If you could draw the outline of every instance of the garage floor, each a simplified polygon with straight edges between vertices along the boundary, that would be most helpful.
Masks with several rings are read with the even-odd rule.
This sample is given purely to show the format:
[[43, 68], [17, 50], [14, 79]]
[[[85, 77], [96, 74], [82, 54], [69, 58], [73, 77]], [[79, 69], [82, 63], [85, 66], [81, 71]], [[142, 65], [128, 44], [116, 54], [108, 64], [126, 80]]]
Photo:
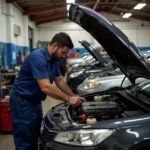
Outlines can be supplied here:
[[[0, 135], [0, 149], [3, 150], [15, 150], [14, 144], [13, 141], [13, 136], [10, 134], [6, 135]], [[43, 112], [44, 116], [49, 109], [50, 108], [55, 105], [59, 104], [61, 101], [56, 100], [49, 97], [47, 97], [47, 98], [43, 103]]]

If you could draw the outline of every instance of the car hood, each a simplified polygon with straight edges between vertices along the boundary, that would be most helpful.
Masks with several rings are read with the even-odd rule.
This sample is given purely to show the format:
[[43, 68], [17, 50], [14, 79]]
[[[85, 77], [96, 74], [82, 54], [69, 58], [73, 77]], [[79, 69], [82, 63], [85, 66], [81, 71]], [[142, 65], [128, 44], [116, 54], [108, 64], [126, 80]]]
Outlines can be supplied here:
[[96, 48], [92, 45], [86, 41], [79, 41], [84, 48], [87, 49], [90, 54], [98, 61], [99, 61], [99, 63], [104, 65], [106, 63], [108, 62], [103, 58], [103, 57], [97, 49], [96, 51]]
[[74, 22], [78, 24], [93, 36], [102, 46], [107, 52], [114, 61], [119, 67], [122, 71], [129, 79], [134, 85], [135, 80], [137, 77], [141, 77], [150, 78], [150, 65], [147, 60], [147, 59], [143, 57], [143, 56], [134, 44], [129, 40], [125, 34], [121, 31], [113, 24], [101, 15], [97, 13], [91, 9], [77, 4], [71, 4], [71, 6], [69, 10], [69, 19]]

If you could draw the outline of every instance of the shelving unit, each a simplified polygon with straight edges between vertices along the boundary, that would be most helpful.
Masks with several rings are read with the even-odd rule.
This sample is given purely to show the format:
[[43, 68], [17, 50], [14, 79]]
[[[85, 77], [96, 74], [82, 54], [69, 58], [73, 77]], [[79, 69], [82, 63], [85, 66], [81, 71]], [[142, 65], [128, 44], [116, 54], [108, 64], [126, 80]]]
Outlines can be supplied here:
[[[5, 73], [0, 72], [0, 76], [17, 76], [18, 74], [18, 72], [13, 72], [9, 73], [11, 72]], [[0, 82], [0, 99], [3, 99], [2, 84]]]

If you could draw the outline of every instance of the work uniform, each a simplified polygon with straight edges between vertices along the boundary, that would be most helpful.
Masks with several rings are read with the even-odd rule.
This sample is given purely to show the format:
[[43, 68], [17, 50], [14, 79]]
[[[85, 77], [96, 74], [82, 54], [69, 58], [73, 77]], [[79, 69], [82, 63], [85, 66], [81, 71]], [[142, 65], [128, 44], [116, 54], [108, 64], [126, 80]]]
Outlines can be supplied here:
[[41, 90], [36, 79], [49, 79], [52, 84], [55, 78], [55, 77], [60, 76], [59, 63], [56, 61], [52, 61], [50, 55], [49, 55], [47, 47], [46, 47], [34, 51], [27, 57], [21, 67], [18, 77], [12, 87], [12, 93], [10, 97], [10, 104], [12, 113], [13, 121], [13, 127], [14, 141], [16, 146], [16, 150], [37, 150], [37, 139], [40, 131], [40, 127], [42, 119], [42, 110], [41, 101], [46, 99], [46, 95]]

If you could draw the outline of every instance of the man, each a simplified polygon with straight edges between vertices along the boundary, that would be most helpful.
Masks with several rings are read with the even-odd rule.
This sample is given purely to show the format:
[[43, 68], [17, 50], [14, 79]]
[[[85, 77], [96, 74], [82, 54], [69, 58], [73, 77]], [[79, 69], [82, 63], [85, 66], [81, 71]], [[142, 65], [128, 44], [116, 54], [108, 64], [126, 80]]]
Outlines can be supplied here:
[[[49, 45], [44, 48], [39, 49], [34, 51], [26, 58], [21, 67], [18, 77], [15, 81], [14, 85], [12, 87], [12, 93], [10, 97], [10, 104], [12, 113], [13, 121], [13, 129], [14, 139], [16, 150], [37, 150], [37, 139], [39, 134], [42, 117], [42, 110], [41, 101], [45, 99], [47, 95], [53, 98], [68, 102], [69, 103], [76, 106], [80, 105], [85, 99], [81, 97], [75, 96], [69, 88], [64, 80], [60, 74], [59, 67], [59, 63], [58, 61], [62, 58], [66, 57], [69, 52], [72, 47], [73, 49], [73, 44], [70, 37], [65, 33], [57, 33], [52, 39]], [[51, 84], [55, 81], [56, 85], [61, 89], [59, 90]]]
[[104, 52], [104, 51], [103, 47], [97, 47], [96, 49], [100, 52]]
[[77, 49], [75, 55], [76, 58], [80, 57], [80, 51], [81, 50]]

